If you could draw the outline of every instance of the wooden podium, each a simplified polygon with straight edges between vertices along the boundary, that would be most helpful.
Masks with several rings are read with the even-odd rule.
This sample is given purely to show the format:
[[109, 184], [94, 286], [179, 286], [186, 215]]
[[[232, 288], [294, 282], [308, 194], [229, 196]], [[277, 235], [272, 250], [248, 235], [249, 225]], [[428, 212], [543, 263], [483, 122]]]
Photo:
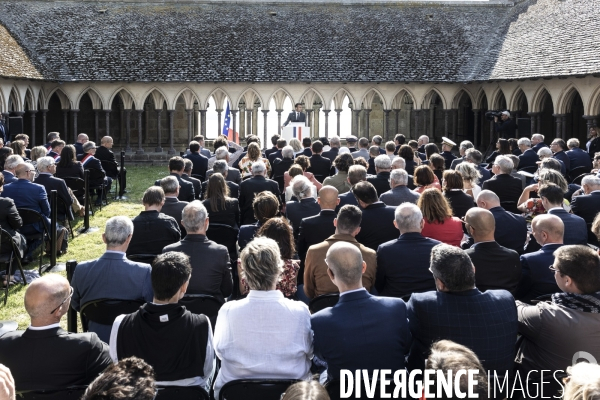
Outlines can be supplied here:
[[289, 143], [290, 140], [295, 138], [302, 142], [302, 139], [306, 137], [310, 137], [310, 127], [305, 126], [305, 123], [301, 122], [290, 122], [287, 126], [283, 127], [282, 132], [282, 138], [286, 140]]

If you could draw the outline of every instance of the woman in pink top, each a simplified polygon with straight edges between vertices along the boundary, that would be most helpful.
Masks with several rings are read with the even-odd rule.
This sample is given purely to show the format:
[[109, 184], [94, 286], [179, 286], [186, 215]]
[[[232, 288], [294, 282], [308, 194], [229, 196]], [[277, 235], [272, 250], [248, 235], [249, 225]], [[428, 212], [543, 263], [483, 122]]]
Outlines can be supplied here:
[[438, 178], [434, 174], [432, 170], [429, 166], [425, 165], [421, 165], [414, 170], [413, 180], [414, 184], [418, 187], [414, 190], [419, 193], [423, 193], [426, 189], [433, 188], [441, 190], [441, 187]]
[[459, 247], [463, 236], [462, 220], [452, 216], [452, 210], [447, 200], [439, 190], [431, 188], [422, 192], [417, 204], [422, 212], [424, 220], [424, 227], [421, 233], [423, 236], [438, 240], [447, 244]]

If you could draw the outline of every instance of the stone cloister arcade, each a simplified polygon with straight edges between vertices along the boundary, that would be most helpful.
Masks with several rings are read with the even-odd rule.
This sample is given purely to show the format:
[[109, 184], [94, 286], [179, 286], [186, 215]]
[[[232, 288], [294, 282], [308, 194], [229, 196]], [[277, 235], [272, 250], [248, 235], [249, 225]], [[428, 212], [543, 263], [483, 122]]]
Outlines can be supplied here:
[[[174, 154], [184, 150], [190, 138], [199, 133], [206, 135], [206, 112], [217, 112], [218, 126], [222, 126], [224, 109], [207, 110], [208, 100], [212, 97], [212, 104], [221, 105], [226, 101], [231, 102], [232, 126], [242, 138], [252, 133], [258, 135], [264, 146], [274, 132], [267, 129], [267, 115], [276, 113], [279, 127], [291, 110], [284, 108], [284, 104], [304, 103], [313, 137], [338, 135], [343, 138], [350, 134], [369, 137], [380, 135], [390, 140], [398, 132], [412, 138], [425, 134], [437, 142], [447, 134], [456, 141], [471, 140], [477, 147], [484, 148], [490, 143], [492, 126], [485, 116], [486, 110], [509, 109], [515, 118], [530, 118], [531, 132], [543, 133], [548, 141], [555, 137], [585, 139], [589, 126], [596, 123], [600, 113], [600, 78], [588, 76], [582, 78], [548, 79], [460, 84], [392, 83], [369, 84], [351, 83], [259, 83], [255, 84], [231, 83], [224, 84], [184, 83], [60, 83], [22, 80], [0, 79], [0, 111], [6, 116], [23, 116], [24, 132], [30, 135], [32, 146], [45, 143], [46, 132], [58, 131], [67, 142], [73, 142], [78, 133], [86, 132], [92, 141], [109, 134], [115, 139], [115, 148], [140, 155], [150, 152]], [[351, 131], [342, 131], [339, 117], [345, 100], [351, 110]], [[264, 129], [258, 133], [258, 118], [264, 118]], [[267, 109], [274, 104], [276, 109]]]

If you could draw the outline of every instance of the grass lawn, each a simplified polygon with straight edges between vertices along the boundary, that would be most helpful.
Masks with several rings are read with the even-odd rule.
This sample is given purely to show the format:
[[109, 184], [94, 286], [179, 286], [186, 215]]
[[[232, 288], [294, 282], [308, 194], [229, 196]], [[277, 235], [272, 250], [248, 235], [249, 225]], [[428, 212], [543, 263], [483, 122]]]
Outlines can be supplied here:
[[[58, 259], [58, 263], [64, 263], [68, 260], [84, 261], [99, 257], [105, 251], [105, 246], [102, 240], [102, 235], [106, 221], [112, 216], [121, 215], [131, 217], [136, 216], [143, 208], [141, 201], [144, 192], [156, 180], [168, 175], [167, 166], [127, 166], [127, 200], [120, 200], [116, 201], [109, 198], [110, 204], [102, 207], [101, 213], [98, 208], [94, 216], [90, 216], [90, 226], [100, 228], [97, 232], [86, 234], [80, 234], [76, 231], [83, 226], [83, 218], [78, 218], [72, 222], [76, 237], [69, 239], [69, 251]], [[23, 299], [26, 288], [21, 285], [15, 285], [10, 289], [7, 305], [3, 304], [4, 290], [2, 290], [0, 301], [0, 320], [13, 320], [18, 322], [20, 329], [25, 329], [29, 324], [29, 318], [23, 305]], [[24, 268], [28, 269], [37, 269], [39, 262], [39, 255], [33, 262]], [[66, 329], [66, 318], [61, 319], [61, 326]], [[48, 257], [44, 257], [44, 264], [51, 262]], [[66, 272], [57, 272], [65, 276]]]

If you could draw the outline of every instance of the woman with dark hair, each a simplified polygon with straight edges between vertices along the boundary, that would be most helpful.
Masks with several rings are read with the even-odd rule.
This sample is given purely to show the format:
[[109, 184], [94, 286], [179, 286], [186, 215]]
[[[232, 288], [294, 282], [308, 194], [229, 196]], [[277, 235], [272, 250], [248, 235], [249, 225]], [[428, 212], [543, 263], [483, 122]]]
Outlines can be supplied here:
[[421, 193], [429, 188], [442, 189], [437, 178], [431, 169], [428, 165], [421, 165], [414, 170], [413, 180], [416, 187], [415, 192]]
[[429, 159], [430, 163], [429, 165], [431, 168], [438, 181], [441, 182], [445, 168], [445, 160], [443, 156], [433, 153]]
[[61, 152], [60, 160], [56, 168], [56, 177], [62, 178], [69, 177], [74, 177], [84, 179], [84, 172], [82, 164], [76, 159], [76, 151], [74, 145], [65, 145]]
[[463, 218], [469, 209], [475, 207], [474, 199], [463, 191], [464, 187], [462, 175], [458, 171], [452, 170], [448, 170], [444, 172], [442, 182], [442, 190], [446, 199], [447, 199], [455, 217], [459, 218]]
[[270, 219], [278, 215], [280, 208], [279, 199], [272, 192], [264, 191], [257, 194], [254, 199], [252, 205], [254, 216], [257, 222], [253, 224], [241, 225], [238, 237], [238, 244], [240, 252], [243, 250], [247, 243], [251, 241], [260, 227]]
[[[288, 220], [282, 217], [272, 218], [262, 225], [256, 234], [257, 237], [264, 237], [272, 239], [276, 241], [280, 250], [280, 255], [284, 263], [283, 272], [280, 279], [277, 283], [276, 289], [282, 292], [286, 298], [290, 298], [294, 297], [297, 290], [297, 277], [300, 267], [297, 261], [292, 259], [295, 252], [293, 232]], [[240, 281], [240, 293], [243, 295], [248, 294], [249, 288], [243, 277]], [[241, 265], [238, 260], [238, 276], [241, 276]]]
[[522, 154], [522, 153], [518, 146], [518, 140], [514, 138], [510, 138], [509, 140], [508, 138], [510, 150], [512, 155], [518, 156]]
[[327, 177], [325, 179], [323, 182], [323, 186], [329, 185], [335, 187], [338, 191], [339, 194], [345, 193], [349, 191], [351, 187], [347, 179], [348, 177], [348, 170], [350, 166], [354, 165], [354, 160], [351, 154], [339, 154], [335, 159], [333, 163], [337, 171], [335, 175]]
[[[11, 235], [20, 253], [19, 257], [23, 257], [27, 247], [27, 243], [25, 237], [17, 231], [23, 225], [22, 220], [17, 210], [13, 199], [6, 197], [0, 197], [0, 227]], [[10, 252], [11, 248], [11, 244], [7, 241], [3, 241], [0, 245], [0, 253], [4, 254]], [[3, 282], [3, 287], [10, 285], [14, 285], [12, 278], [5, 275]], [[0, 173], [0, 193], [2, 192], [4, 183], [4, 175]], [[23, 259], [23, 263], [30, 262], [32, 261], [30, 260]]]
[[429, 143], [424, 147], [426, 157], [426, 161], [425, 162], [424, 160], [422, 164], [426, 165], [430, 165], [430, 159], [433, 154], [440, 154], [439, 149], [435, 143]]
[[[309, 157], [303, 155], [299, 155], [294, 160], [294, 164], [301, 166], [303, 171], [303, 175], [316, 187], [317, 191], [320, 190], [323, 185], [314, 177], [313, 173], [306, 171], [311, 166]], [[284, 188], [288, 187], [290, 183], [292, 178], [287, 171], [284, 174]]]
[[495, 160], [498, 155], [508, 155], [512, 154], [510, 147], [510, 145], [509, 140], [500, 138], [496, 143], [496, 150], [484, 161], [489, 164], [489, 168], [491, 168], [491, 166]]
[[239, 169], [241, 170], [243, 179], [248, 178], [252, 175], [252, 164], [258, 161], [264, 162], [266, 167], [266, 176], [271, 176], [271, 167], [270, 163], [267, 158], [263, 158], [261, 150], [257, 143], [252, 142], [248, 146], [248, 150], [246, 156], [243, 157], [239, 163]]
[[405, 162], [405, 168], [406, 172], [410, 175], [414, 175], [414, 171], [420, 164], [420, 159], [414, 155], [415, 153], [412, 148], [408, 145], [402, 145], [398, 152], [398, 156], [404, 158]]
[[452, 216], [452, 210], [448, 202], [439, 190], [435, 189], [428, 189], [422, 192], [418, 200], [417, 205], [421, 210], [423, 217], [425, 223], [421, 233], [423, 236], [438, 240], [447, 244], [459, 247], [463, 236], [463, 229], [461, 219]]
[[3, 171], [4, 169], [4, 164], [6, 160], [9, 156], [13, 154], [13, 152], [12, 148], [6, 146], [1, 148], [0, 149], [0, 166]]
[[215, 223], [228, 225], [238, 230], [239, 218], [240, 213], [238, 199], [229, 197], [229, 188], [222, 174], [218, 173], [214, 173], [209, 178], [205, 195], [205, 200], [202, 202], [208, 212], [211, 223]]
[[21, 140], [14, 140], [14, 141], [10, 143], [10, 146], [13, 150], [13, 154], [20, 155], [25, 161], [29, 161], [29, 159], [26, 155], [25, 151], [26, 147], [25, 142]]

